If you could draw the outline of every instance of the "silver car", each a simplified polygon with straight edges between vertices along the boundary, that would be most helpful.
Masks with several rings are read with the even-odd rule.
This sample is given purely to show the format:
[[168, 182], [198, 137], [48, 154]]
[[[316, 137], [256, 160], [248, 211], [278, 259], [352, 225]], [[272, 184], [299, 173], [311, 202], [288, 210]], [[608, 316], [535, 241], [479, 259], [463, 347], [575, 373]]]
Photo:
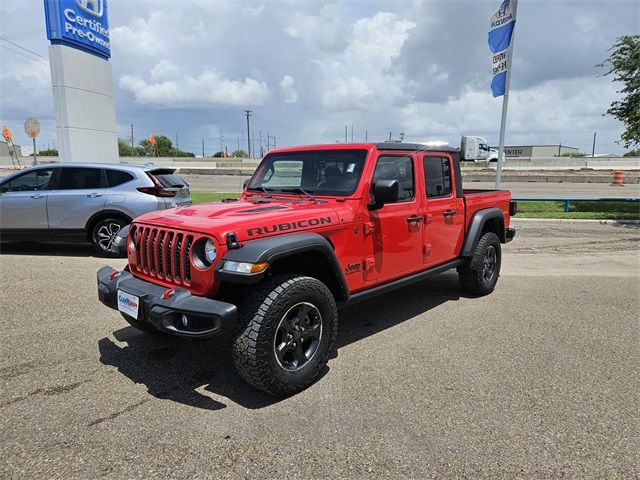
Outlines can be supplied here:
[[105, 256], [116, 256], [113, 242], [118, 231], [138, 216], [151, 211], [192, 204], [187, 183], [175, 173], [175, 169], [115, 164], [91, 164], [71, 163], [39, 166], [19, 171], [3, 179], [0, 183], [0, 240], [60, 241], [89, 242], [93, 244], [97, 252]]

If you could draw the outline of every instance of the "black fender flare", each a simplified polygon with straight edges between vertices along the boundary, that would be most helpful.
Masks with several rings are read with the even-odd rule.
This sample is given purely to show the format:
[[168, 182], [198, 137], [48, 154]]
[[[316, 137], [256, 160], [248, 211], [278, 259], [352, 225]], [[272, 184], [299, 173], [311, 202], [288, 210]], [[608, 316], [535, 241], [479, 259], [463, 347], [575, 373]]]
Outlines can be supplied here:
[[215, 270], [215, 278], [222, 281], [245, 284], [251, 284], [258, 283], [266, 272], [261, 272], [257, 274], [247, 274], [225, 271], [223, 267], [225, 261], [256, 263], [266, 262], [270, 265], [279, 259], [289, 256], [309, 252], [316, 252], [322, 254], [335, 278], [339, 291], [339, 300], [348, 300], [349, 292], [345, 278], [331, 243], [324, 237], [316, 233], [292, 233], [243, 242], [241, 248], [228, 251], [217, 266]]
[[504, 213], [498, 208], [494, 207], [477, 211], [473, 216], [471, 220], [470, 225], [461, 253], [461, 257], [470, 257], [474, 254], [475, 248], [478, 243], [485, 224], [491, 219], [498, 218], [501, 226], [498, 235], [501, 243], [505, 243], [504, 220]]

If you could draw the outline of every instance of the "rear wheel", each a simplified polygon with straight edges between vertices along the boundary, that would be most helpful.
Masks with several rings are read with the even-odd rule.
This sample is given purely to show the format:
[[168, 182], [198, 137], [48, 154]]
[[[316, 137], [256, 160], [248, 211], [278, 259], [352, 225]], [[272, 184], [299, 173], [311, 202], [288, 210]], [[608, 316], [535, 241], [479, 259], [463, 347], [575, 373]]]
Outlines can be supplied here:
[[115, 252], [114, 242], [117, 234], [121, 228], [128, 224], [124, 219], [116, 217], [107, 217], [97, 221], [93, 227], [91, 235], [92, 244], [97, 253], [101, 256], [114, 258], [120, 256], [124, 256], [124, 253]]
[[487, 232], [481, 238], [477, 245], [474, 253], [471, 257], [466, 259], [464, 264], [458, 268], [458, 272], [461, 285], [464, 290], [470, 293], [478, 295], [487, 295], [493, 291], [497, 282], [499, 276], [501, 265], [501, 245], [498, 236], [492, 232]]
[[244, 299], [239, 318], [239, 327], [233, 342], [232, 351], [234, 363], [242, 378], [255, 387], [271, 394], [280, 396], [293, 394], [306, 388], [319, 378], [322, 374], [334, 345], [337, 334], [338, 317], [336, 304], [330, 290], [316, 278], [285, 274], [267, 280]]

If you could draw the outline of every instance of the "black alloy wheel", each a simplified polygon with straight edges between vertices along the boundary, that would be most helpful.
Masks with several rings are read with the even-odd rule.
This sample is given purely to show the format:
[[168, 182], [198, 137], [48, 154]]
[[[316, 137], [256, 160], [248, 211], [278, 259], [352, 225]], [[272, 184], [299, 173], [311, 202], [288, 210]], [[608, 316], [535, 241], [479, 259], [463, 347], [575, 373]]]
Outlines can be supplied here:
[[294, 371], [304, 368], [317, 352], [322, 338], [322, 317], [317, 307], [307, 302], [301, 302], [291, 307], [285, 314], [278, 325], [274, 339], [274, 352], [280, 366], [285, 370]]

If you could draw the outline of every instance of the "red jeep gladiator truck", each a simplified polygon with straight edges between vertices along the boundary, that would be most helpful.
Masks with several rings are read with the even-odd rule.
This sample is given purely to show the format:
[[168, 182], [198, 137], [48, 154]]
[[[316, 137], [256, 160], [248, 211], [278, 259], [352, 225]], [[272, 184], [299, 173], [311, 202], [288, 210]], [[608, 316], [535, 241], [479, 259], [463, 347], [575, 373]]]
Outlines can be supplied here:
[[138, 218], [119, 234], [119, 247], [128, 255], [128, 266], [121, 272], [105, 266], [97, 272], [99, 301], [121, 312], [126, 321], [143, 332], [202, 339], [225, 333], [232, 335], [232, 359], [240, 375], [253, 386], [275, 395], [289, 395], [310, 386], [323, 371], [337, 338], [338, 306], [361, 301], [454, 268], [458, 271], [461, 287], [472, 294], [485, 295], [493, 291], [501, 268], [501, 246], [516, 235], [509, 222], [517, 207], [508, 191], [462, 190], [459, 149], [392, 142], [380, 143], [327, 145], [277, 149], [266, 154], [239, 198], [149, 213]]

